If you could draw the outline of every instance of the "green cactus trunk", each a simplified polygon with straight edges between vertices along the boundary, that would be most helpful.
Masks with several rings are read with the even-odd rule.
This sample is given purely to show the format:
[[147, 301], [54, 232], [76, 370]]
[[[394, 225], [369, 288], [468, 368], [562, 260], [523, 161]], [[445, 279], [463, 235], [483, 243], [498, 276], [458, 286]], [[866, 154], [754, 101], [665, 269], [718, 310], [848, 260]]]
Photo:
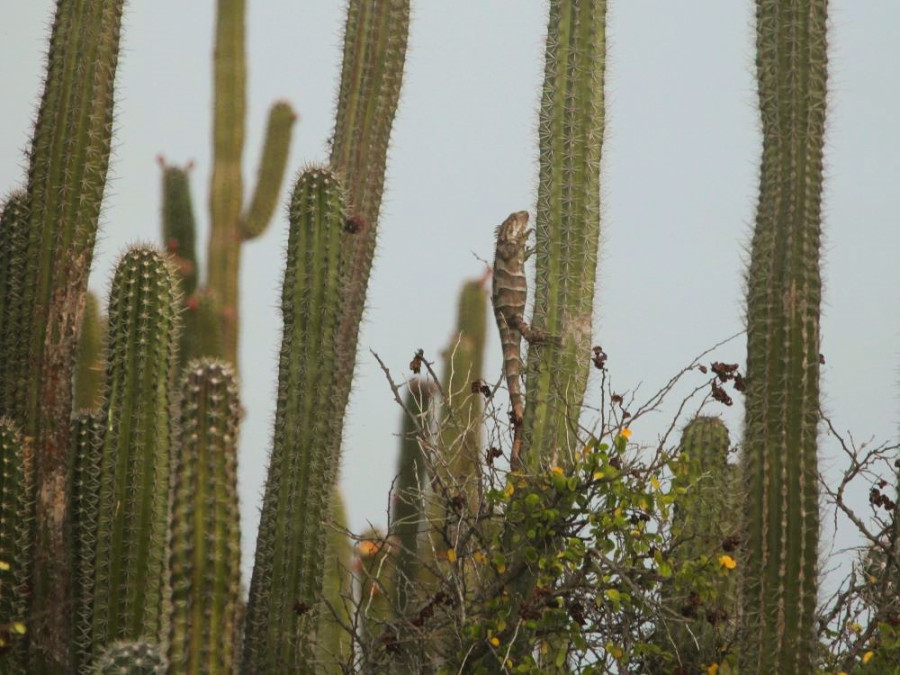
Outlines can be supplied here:
[[93, 292], [87, 292], [81, 330], [77, 347], [74, 374], [74, 395], [73, 410], [82, 410], [98, 408], [102, 402], [104, 368], [103, 347], [105, 339], [103, 318], [100, 313], [99, 300]]
[[26, 269], [25, 251], [28, 244], [29, 220], [26, 192], [14, 191], [7, 197], [0, 212], [0, 367], [0, 414], [12, 415], [22, 408], [28, 385], [28, 369], [21, 364], [27, 363], [29, 343], [22, 339], [22, 327], [26, 325], [30, 304], [23, 301]]
[[162, 235], [165, 248], [174, 258], [179, 275], [182, 293], [189, 298], [196, 292], [198, 285], [198, 263], [196, 251], [196, 223], [190, 190], [189, 176], [190, 166], [183, 168], [167, 165], [161, 158], [160, 163], [163, 169], [162, 182]]
[[524, 432], [525, 463], [534, 468], [540, 460], [561, 451], [564, 458], [573, 449], [590, 363], [592, 315], [600, 226], [600, 165], [605, 119], [604, 83], [606, 59], [606, 0], [553, 0], [550, 4], [550, 17], [546, 48], [546, 63], [539, 125], [540, 165], [536, 227], [536, 271], [532, 327], [552, 338], [548, 341], [528, 346]]
[[217, 7], [216, 42], [214, 68], [214, 100], [213, 169], [210, 188], [211, 231], [209, 240], [207, 285], [220, 304], [223, 356], [227, 362], [237, 365], [239, 321], [238, 298], [241, 244], [243, 240], [258, 236], [266, 227], [275, 207], [283, 178], [295, 115], [287, 103], [276, 103], [270, 113], [258, 184], [247, 215], [242, 219], [243, 192], [242, 157], [244, 147], [246, 106], [245, 0], [219, 0]]
[[172, 467], [172, 507], [170, 519], [169, 574], [171, 581], [171, 619], [167, 646], [169, 663], [174, 672], [189, 674], [229, 674], [234, 672], [237, 660], [235, 644], [238, 605], [240, 597], [240, 533], [237, 488], [237, 447], [240, 412], [235, 376], [229, 367], [214, 361], [194, 361], [189, 364], [183, 377], [180, 418]]
[[90, 629], [93, 653], [112, 640], [159, 636], [164, 627], [161, 612], [165, 571], [166, 534], [168, 522], [171, 449], [172, 384], [177, 363], [180, 299], [174, 266], [153, 249], [133, 248], [119, 262], [109, 296], [108, 359], [104, 407], [99, 510], [96, 535], [92, 621]]
[[344, 666], [352, 661], [353, 653], [351, 634], [346, 627], [351, 625], [352, 580], [351, 567], [353, 560], [353, 550], [346, 533], [347, 527], [345, 505], [336, 481], [332, 495], [331, 526], [327, 536], [322, 594], [324, 606], [319, 615], [317, 650], [318, 666], [321, 672], [330, 675], [340, 675], [345, 672]]
[[773, 0], [757, 0], [757, 70], [763, 137], [760, 193], [747, 282], [747, 332], [748, 338], [746, 412], [742, 462], [746, 491], [746, 546], [742, 556], [744, 621], [741, 667], [746, 672], [813, 672], [816, 650], [817, 559], [819, 526], [817, 478], [817, 427], [819, 419], [819, 358], [821, 201], [826, 100], [826, 0], [800, 0], [789, 3]]
[[[33, 487], [31, 477], [33, 468], [30, 450], [12, 420], [0, 417], [0, 564], [0, 616], [5, 624], [15, 621], [27, 622], [28, 604], [28, 588], [31, 564], [31, 529], [33, 525], [34, 504], [32, 496]], [[19, 638], [11, 646], [11, 652], [3, 657], [13, 672], [25, 672], [25, 642]]]
[[[113, 119], [113, 85], [116, 71], [123, 0], [100, 0], [88, 3], [75, 0], [58, 0], [47, 59], [47, 74], [29, 155], [26, 207], [28, 223], [16, 248], [20, 252], [16, 293], [6, 297], [0, 324], [5, 324], [11, 314], [18, 317], [11, 351], [0, 345], [0, 391], [4, 392], [0, 415], [10, 415], [19, 425], [24, 436], [33, 439], [36, 505], [32, 589], [32, 617], [28, 633], [31, 646], [31, 673], [68, 672], [71, 666], [71, 546], [69, 536], [69, 474], [71, 467], [69, 436], [74, 358], [107, 170]], [[10, 401], [5, 394], [15, 392]]]
[[291, 199], [287, 264], [282, 296], [283, 330], [274, 438], [264, 498], [248, 606], [242, 668], [253, 673], [314, 672], [318, 600], [321, 591], [330, 502], [339, 460], [339, 447], [345, 402], [335, 391], [335, 375], [341, 359], [353, 358], [338, 351], [337, 334], [343, 309], [340, 293], [347, 275], [347, 261], [343, 254], [349, 235], [345, 233], [345, 200], [343, 187], [329, 170], [312, 168], [300, 174]]

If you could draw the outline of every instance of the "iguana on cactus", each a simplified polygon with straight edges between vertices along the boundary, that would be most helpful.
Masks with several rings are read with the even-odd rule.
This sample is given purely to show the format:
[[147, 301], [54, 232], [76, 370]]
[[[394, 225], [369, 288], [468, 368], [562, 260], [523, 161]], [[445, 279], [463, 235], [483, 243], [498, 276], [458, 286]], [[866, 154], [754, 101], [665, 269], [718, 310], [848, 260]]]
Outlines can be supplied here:
[[524, 396], [521, 389], [520, 376], [522, 368], [520, 344], [523, 337], [530, 343], [547, 340], [547, 336], [531, 329], [524, 319], [527, 290], [524, 264], [530, 253], [526, 247], [526, 242], [530, 232], [528, 228], [529, 215], [527, 211], [519, 211], [511, 214], [497, 229], [492, 292], [492, 302], [500, 336], [503, 353], [503, 370], [506, 378], [512, 411], [510, 416], [514, 429], [514, 438], [511, 456], [511, 467], [516, 470], [521, 464], [520, 455], [522, 442], [521, 433], [524, 416]]

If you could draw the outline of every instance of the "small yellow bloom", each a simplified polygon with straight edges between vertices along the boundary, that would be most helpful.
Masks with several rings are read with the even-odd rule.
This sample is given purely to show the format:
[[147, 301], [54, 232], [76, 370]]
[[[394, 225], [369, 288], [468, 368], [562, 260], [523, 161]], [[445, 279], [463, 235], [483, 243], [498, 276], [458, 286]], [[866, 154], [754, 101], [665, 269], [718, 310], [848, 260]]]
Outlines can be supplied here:
[[632, 431], [627, 427], [626, 427], [621, 430], [620, 435], [625, 438], [628, 439], [632, 436]]
[[714, 663], [707, 667], [707, 674], [710, 675], [715, 675], [718, 673], [719, 669], [719, 665], [718, 663]]
[[501, 574], [505, 572], [506, 568], [505, 564], [501, 563], [502, 564], [497, 565], [497, 572]]
[[659, 491], [660, 489], [660, 483], [658, 479], [654, 476], [655, 477], [651, 477], [650, 482], [655, 491]]
[[586, 458], [587, 457], [588, 457], [593, 450], [593, 448], [591, 444], [587, 444], [584, 448], [582, 452], [582, 456]]
[[370, 540], [364, 540], [359, 542], [358, 547], [359, 552], [363, 556], [370, 556], [376, 553], [380, 550], [380, 546], [377, 542]]
[[596, 480], [600, 480], [604, 477], [604, 473], [601, 469], [601, 471], [597, 471], [593, 473], [593, 479]]
[[736, 561], [729, 555], [723, 555], [718, 558], [718, 560], [721, 566], [729, 570], [735, 569], [737, 565]]
[[514, 494], [515, 488], [512, 482], [509, 482], [504, 490], [503, 494], [506, 499], [508, 499]]
[[874, 657], [874, 653], [871, 651], [867, 651], [862, 657], [862, 664], [866, 664]]
[[26, 633], [26, 625], [22, 622], [13, 622], [11, 625], [14, 632], [23, 635]]
[[475, 551], [473, 555], [474, 560], [479, 563], [483, 563], [485, 562], [487, 558], [485, 554], [481, 551]]
[[457, 559], [457, 556], [455, 551], [453, 548], [449, 548], [446, 554], [448, 559], [450, 563], [455, 563]]
[[551, 467], [551, 471], [556, 474], [561, 475], [564, 473], [562, 468], [558, 466]]
[[490, 638], [490, 642], [492, 646], [497, 647], [500, 645], [500, 640], [495, 636]]
[[10, 569], [10, 565], [8, 562], [4, 561], [0, 561], [0, 571], [7, 571]]

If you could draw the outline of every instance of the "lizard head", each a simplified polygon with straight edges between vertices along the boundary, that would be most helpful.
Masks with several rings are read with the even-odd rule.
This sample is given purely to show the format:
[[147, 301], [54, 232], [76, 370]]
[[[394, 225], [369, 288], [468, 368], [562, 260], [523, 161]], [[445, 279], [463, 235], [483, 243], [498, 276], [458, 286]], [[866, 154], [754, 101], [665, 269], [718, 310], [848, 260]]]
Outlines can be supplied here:
[[498, 245], [505, 244], [510, 244], [523, 247], [529, 233], [528, 229], [529, 215], [527, 211], [519, 211], [511, 214], [505, 220], [499, 227], [497, 233], [497, 241]]

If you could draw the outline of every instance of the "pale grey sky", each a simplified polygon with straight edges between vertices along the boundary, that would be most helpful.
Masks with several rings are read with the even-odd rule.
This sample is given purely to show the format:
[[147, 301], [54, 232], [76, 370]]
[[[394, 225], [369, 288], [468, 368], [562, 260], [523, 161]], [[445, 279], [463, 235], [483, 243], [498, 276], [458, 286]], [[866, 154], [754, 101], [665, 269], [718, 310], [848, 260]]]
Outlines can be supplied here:
[[[607, 132], [604, 154], [602, 234], [595, 339], [610, 354], [610, 372], [618, 392], [638, 386], [645, 399], [700, 351], [742, 328], [743, 264], [755, 206], [759, 139], [753, 64], [753, 2], [622, 0], [610, 3]], [[379, 353], [399, 379], [417, 347], [434, 358], [449, 340], [460, 283], [484, 271], [477, 258], [491, 259], [493, 229], [511, 210], [533, 209], [536, 191], [536, 123], [546, 21], [546, 3], [526, 0], [417, 0], [414, 9], [403, 95], [394, 130], [376, 259], [346, 433], [341, 474], [353, 529], [386, 522], [387, 496], [394, 470], [399, 413], [369, 348]], [[897, 436], [900, 315], [897, 253], [900, 249], [900, 86], [900, 4], [894, 0], [833, 0], [831, 11], [830, 109], [826, 157], [823, 348], [823, 400], [838, 429], [851, 431], [858, 440], [890, 441]], [[129, 0], [119, 72], [114, 153], [91, 286], [105, 295], [113, 264], [127, 243], [158, 240], [160, 198], [158, 152], [172, 162], [196, 161], [192, 187], [205, 250], [206, 202], [210, 166], [211, 60], [214, 1]], [[291, 175], [307, 163], [324, 161], [339, 73], [343, 3], [336, 0], [250, 0], [248, 20], [249, 91], [245, 180], [252, 185], [267, 107], [276, 98], [288, 98], [300, 113], [289, 165]], [[247, 246], [243, 258], [242, 396], [249, 413], [242, 431], [240, 466], [245, 574], [252, 559], [274, 407], [280, 328], [278, 309], [287, 221], [282, 210], [262, 239]], [[26, 143], [39, 94], [43, 57], [53, 3], [49, 0], [0, 0], [0, 191], [22, 184]], [[653, 443], [675, 410], [671, 407], [634, 428], [633, 441]], [[487, 364], [491, 380], [501, 371], [498, 341], [491, 331]], [[716, 359], [744, 362], [744, 342], [741, 338], [717, 353]], [[740, 439], [740, 402], [726, 414], [734, 440]], [[836, 467], [833, 442], [823, 442], [823, 465]]]

